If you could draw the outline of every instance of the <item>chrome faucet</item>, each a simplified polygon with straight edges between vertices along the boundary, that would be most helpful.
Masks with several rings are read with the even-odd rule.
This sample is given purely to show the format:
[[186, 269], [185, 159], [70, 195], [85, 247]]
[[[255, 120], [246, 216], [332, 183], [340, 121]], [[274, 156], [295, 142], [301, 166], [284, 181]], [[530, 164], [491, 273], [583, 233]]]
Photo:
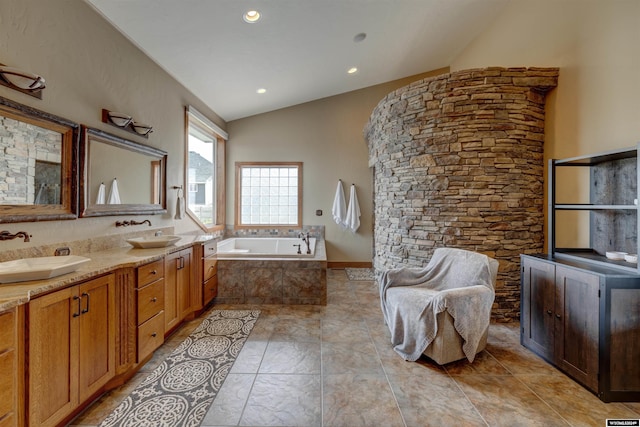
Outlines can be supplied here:
[[31, 237], [28, 233], [24, 231], [20, 231], [14, 234], [11, 234], [8, 230], [4, 230], [0, 232], [0, 239], [1, 241], [8, 240], [12, 240], [16, 238], [23, 238], [25, 242], [29, 242]]
[[310, 245], [310, 237], [308, 232], [307, 231], [306, 235], [303, 233], [299, 233], [298, 237], [301, 238], [304, 243], [306, 243], [307, 249], [306, 253], [309, 254], [311, 254]]

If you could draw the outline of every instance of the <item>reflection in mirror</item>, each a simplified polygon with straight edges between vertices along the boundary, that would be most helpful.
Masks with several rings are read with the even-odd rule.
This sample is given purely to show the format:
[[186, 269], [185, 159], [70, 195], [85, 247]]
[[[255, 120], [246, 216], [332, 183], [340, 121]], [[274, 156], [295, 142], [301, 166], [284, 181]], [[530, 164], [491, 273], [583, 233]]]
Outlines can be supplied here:
[[84, 208], [81, 216], [98, 216], [128, 214], [154, 214], [166, 212], [165, 186], [166, 152], [153, 147], [146, 146], [99, 130], [83, 126], [82, 163], [82, 180], [81, 203]]
[[78, 135], [78, 124], [0, 97], [0, 151], [3, 155], [0, 159], [0, 222], [10, 222], [67, 219], [76, 218], [77, 206], [77, 181], [76, 174]]

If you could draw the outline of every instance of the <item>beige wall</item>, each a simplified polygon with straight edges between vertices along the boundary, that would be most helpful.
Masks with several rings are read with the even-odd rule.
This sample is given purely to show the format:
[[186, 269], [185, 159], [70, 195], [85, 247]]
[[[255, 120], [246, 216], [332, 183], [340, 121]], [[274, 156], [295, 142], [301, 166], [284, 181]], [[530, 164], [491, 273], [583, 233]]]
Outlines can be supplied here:
[[[44, 111], [139, 142], [168, 151], [168, 187], [183, 183], [184, 105], [191, 104], [223, 128], [225, 124], [215, 113], [160, 68], [125, 38], [82, 0], [1, 0], [0, 5], [0, 62], [42, 75], [47, 85], [41, 101], [0, 85], [0, 95]], [[116, 217], [21, 224], [3, 224], [1, 228], [13, 232], [24, 229], [34, 236], [29, 244], [18, 240], [2, 242], [0, 251], [79, 239], [108, 234], [142, 230], [142, 227], [114, 228]], [[155, 126], [148, 140], [100, 122], [102, 108], [131, 114], [136, 120]], [[168, 214], [149, 216], [155, 228], [175, 225], [177, 232], [197, 231], [197, 226], [187, 218], [180, 221], [173, 221], [176, 191], [168, 190]], [[115, 177], [119, 166], [113, 165]], [[147, 217], [136, 217], [141, 220]]]
[[[372, 173], [368, 166], [368, 151], [363, 135], [363, 129], [377, 103], [391, 91], [425, 77], [444, 73], [449, 69], [441, 69], [435, 71], [271, 112], [229, 122], [228, 127], [230, 138], [227, 151], [227, 223], [232, 224], [234, 216], [235, 161], [303, 161], [303, 225], [324, 225], [326, 229], [327, 258], [331, 262], [371, 262], [373, 245], [372, 196]], [[355, 184], [361, 211], [361, 225], [356, 234], [340, 229], [332, 219], [331, 211], [338, 179], [342, 180], [347, 203], [351, 184]], [[321, 217], [314, 214], [317, 209], [324, 211]]]
[[[545, 159], [579, 156], [617, 148], [634, 146], [640, 139], [640, 2], [635, 0], [537, 0], [533, 1], [515, 1], [498, 16], [490, 27], [465, 49], [451, 64], [452, 70], [491, 66], [520, 66], [561, 67], [558, 87], [548, 96], [545, 148]], [[583, 237], [577, 244], [588, 245], [587, 235], [576, 230], [577, 221], [568, 221], [559, 228], [565, 232], [561, 238], [568, 242]], [[588, 192], [588, 188], [578, 182], [565, 181], [569, 194]]]

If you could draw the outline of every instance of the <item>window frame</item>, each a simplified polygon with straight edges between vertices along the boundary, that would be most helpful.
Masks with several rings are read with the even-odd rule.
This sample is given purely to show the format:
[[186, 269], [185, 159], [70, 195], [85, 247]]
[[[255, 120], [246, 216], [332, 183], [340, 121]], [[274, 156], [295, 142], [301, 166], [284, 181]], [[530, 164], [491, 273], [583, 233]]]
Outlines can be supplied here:
[[[226, 143], [228, 139], [228, 133], [223, 130], [192, 106], [186, 106], [185, 111], [185, 135], [184, 180], [182, 188], [185, 199], [185, 210], [188, 216], [205, 232], [212, 232], [224, 230], [225, 226], [226, 204], [226, 173], [225, 169], [226, 163]], [[203, 223], [200, 219], [189, 207], [189, 136], [192, 125], [200, 130], [205, 132], [217, 141], [215, 147], [213, 170], [213, 174], [215, 177], [214, 194], [212, 195], [215, 205], [213, 224], [209, 226]]]
[[[303, 162], [272, 161], [264, 162], [241, 162], [239, 161], [235, 163], [235, 214], [234, 227], [237, 229], [302, 229], [303, 181]], [[296, 166], [298, 171], [297, 218], [297, 224], [242, 224], [241, 220], [242, 204], [242, 196], [241, 192], [242, 184], [242, 171], [243, 167], [291, 167]]]

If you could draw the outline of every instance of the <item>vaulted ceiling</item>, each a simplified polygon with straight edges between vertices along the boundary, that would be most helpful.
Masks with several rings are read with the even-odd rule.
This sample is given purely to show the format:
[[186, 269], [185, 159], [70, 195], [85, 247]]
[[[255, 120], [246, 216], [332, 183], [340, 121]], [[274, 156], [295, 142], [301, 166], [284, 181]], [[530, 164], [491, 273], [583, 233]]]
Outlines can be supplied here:
[[[86, 0], [120, 31], [157, 63], [227, 121], [233, 120], [306, 102], [445, 67], [480, 33], [488, 26], [509, 0], [180, 0]], [[258, 10], [261, 19], [254, 23], [246, 23], [242, 15], [249, 10]], [[357, 72], [350, 74], [346, 71], [357, 66]], [[267, 92], [256, 93], [261, 88]]]

